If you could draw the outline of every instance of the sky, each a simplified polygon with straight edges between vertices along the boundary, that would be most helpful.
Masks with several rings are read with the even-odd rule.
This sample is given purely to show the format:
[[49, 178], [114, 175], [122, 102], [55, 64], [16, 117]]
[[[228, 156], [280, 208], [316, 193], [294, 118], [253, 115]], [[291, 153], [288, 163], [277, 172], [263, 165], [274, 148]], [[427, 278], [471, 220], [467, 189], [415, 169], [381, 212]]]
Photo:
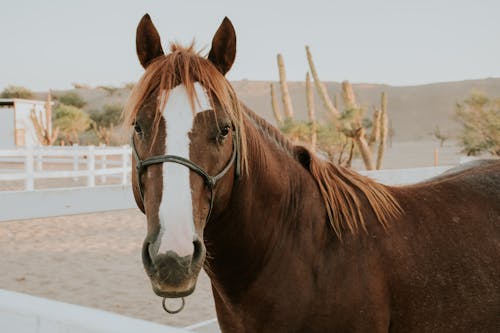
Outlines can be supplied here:
[[71, 0], [1, 0], [0, 90], [9, 85], [21, 85], [37, 91], [70, 88], [73, 82], [92, 86], [107, 85], [119, 86], [138, 80], [143, 71], [135, 52], [135, 30], [140, 19], [145, 13], [149, 13], [161, 36], [164, 49], [173, 41], [189, 44], [195, 38], [197, 47], [208, 52], [212, 37], [225, 15], [231, 19], [237, 34], [237, 57], [233, 67], [226, 77], [231, 80], [278, 80], [276, 56], [280, 52], [284, 57], [289, 81], [303, 81], [308, 68], [304, 45], [310, 46], [320, 78], [325, 81], [339, 81], [348, 79], [352, 82], [381, 83], [400, 86], [500, 76], [500, 0], [414, 0], [354, 0], [346, 1], [325, 0], [289, 1], [255, 0], [187, 0], [183, 1], [157, 0], [138, 1], [90, 0], [83, 1]]

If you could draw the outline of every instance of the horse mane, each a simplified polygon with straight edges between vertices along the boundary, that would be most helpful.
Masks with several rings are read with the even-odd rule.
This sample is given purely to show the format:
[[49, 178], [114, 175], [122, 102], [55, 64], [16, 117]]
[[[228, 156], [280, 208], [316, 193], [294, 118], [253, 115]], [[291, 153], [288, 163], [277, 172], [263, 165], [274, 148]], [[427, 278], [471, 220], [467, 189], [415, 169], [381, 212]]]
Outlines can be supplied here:
[[295, 157], [294, 149], [295, 145], [287, 138], [274, 126], [273, 126], [263, 118], [258, 115], [250, 109], [243, 104], [243, 109], [245, 113], [248, 117], [254, 124], [259, 131], [273, 142], [284, 151], [288, 153], [290, 156]]
[[[193, 111], [197, 98], [194, 85], [197, 81], [205, 88], [212, 104], [220, 107], [229, 117], [236, 130], [237, 139], [239, 164], [242, 172], [246, 171], [247, 163], [246, 140], [240, 103], [231, 85], [210, 61], [194, 50], [194, 42], [190, 46], [185, 47], [175, 44], [170, 45], [170, 53], [156, 58], [147, 66], [143, 75], [134, 87], [124, 108], [123, 114], [124, 122], [132, 126], [138, 113], [148, 98], [156, 94], [157, 98], [153, 126], [155, 139], [158, 131], [158, 126], [171, 89], [181, 84], [185, 86]], [[218, 108], [214, 107], [215, 113]]]
[[390, 220], [401, 214], [401, 208], [387, 187], [369, 178], [344, 167], [338, 166], [315, 155], [304, 147], [295, 145], [273, 126], [245, 106], [244, 111], [262, 133], [283, 150], [304, 166], [310, 173], [317, 184], [326, 208], [330, 225], [341, 240], [343, 231], [347, 229], [353, 233], [357, 233], [360, 228], [366, 231], [365, 217], [363, 201], [367, 202], [379, 222], [386, 229]]
[[387, 187], [365, 176], [359, 174], [349, 169], [336, 165], [329, 161], [322, 160], [316, 156], [310, 154], [309, 169], [318, 186], [326, 208], [330, 223], [338, 237], [342, 239], [342, 232], [346, 229], [356, 234], [361, 227], [366, 233], [365, 214], [364, 210], [366, 207], [362, 201], [367, 202], [369, 207], [372, 211], [380, 224], [387, 229], [390, 220], [401, 215], [402, 209], [397, 201]]

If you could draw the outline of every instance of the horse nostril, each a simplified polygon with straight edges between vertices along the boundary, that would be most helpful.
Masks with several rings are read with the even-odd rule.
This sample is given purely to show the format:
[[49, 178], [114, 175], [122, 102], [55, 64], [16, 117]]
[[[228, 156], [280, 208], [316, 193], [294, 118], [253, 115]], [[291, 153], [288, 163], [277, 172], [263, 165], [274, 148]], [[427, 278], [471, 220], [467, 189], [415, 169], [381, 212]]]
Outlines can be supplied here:
[[204, 246], [202, 242], [198, 239], [197, 239], [193, 241], [194, 249], [192, 260], [192, 261], [196, 263], [202, 258], [204, 251]]
[[147, 241], [146, 240], [143, 244], [142, 251], [142, 260], [147, 272], [148, 272], [149, 275], [153, 267], [153, 261], [150, 255], [149, 246], [150, 248], [150, 243]]

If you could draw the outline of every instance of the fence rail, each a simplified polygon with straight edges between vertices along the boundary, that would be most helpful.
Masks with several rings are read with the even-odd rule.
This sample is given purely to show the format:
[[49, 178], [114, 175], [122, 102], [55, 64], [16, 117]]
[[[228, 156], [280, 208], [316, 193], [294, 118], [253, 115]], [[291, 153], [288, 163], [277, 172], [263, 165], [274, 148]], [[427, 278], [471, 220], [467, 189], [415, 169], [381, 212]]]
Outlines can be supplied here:
[[[24, 180], [24, 190], [31, 191], [35, 190], [35, 180], [39, 179], [58, 178], [71, 178], [86, 177], [86, 186], [91, 187], [96, 186], [96, 177], [100, 176], [102, 182], [106, 181], [106, 176], [112, 175], [120, 177], [122, 185], [126, 185], [129, 181], [131, 150], [129, 146], [115, 147], [109, 147], [81, 146], [75, 145], [68, 147], [30, 147], [22, 149], [4, 150], [0, 150], [0, 164], [7, 164], [11, 163], [22, 164], [24, 168], [14, 169], [7, 169], [4, 165], [0, 172], [0, 181], [5, 181]], [[69, 170], [44, 170], [44, 164], [55, 164], [71, 166]], [[116, 156], [116, 159], [110, 159], [110, 156]]]

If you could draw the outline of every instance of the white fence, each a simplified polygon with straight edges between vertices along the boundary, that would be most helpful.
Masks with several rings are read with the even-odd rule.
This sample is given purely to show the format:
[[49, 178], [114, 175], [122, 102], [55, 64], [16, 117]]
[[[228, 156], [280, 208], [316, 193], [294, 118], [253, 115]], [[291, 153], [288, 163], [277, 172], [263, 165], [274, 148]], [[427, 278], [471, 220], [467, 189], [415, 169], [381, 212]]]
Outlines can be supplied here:
[[[0, 221], [6, 221], [57, 216], [136, 208], [130, 184], [125, 185], [117, 185], [73, 188], [51, 189], [28, 191], [0, 191]], [[452, 167], [438, 167], [369, 171], [362, 171], [361, 173], [387, 185], [399, 185], [415, 183], [438, 175]], [[24, 210], [20, 207], [30, 207]]]
[[0, 331], [16, 333], [51, 333], [55, 332], [78, 333], [136, 333], [140, 332], [157, 333], [176, 333], [187, 332], [186, 330], [158, 324], [142, 320], [131, 318], [108, 312], [76, 305], [54, 301], [42, 298], [0, 289]]
[[[35, 189], [35, 180], [49, 178], [69, 178], [86, 177], [86, 185], [93, 188], [96, 184], [96, 177], [100, 176], [102, 181], [106, 181], [106, 176], [113, 175], [121, 178], [121, 184], [126, 185], [129, 181], [131, 150], [129, 146], [117, 147], [111, 147], [79, 146], [78, 145], [66, 147], [30, 147], [22, 149], [4, 150], [0, 150], [0, 163], [21, 163], [25, 166], [22, 169], [0, 170], [0, 181], [5, 181], [24, 180], [24, 190], [31, 191]], [[72, 165], [71, 170], [44, 170], [44, 163]], [[116, 156], [111, 160], [109, 156]], [[81, 168], [83, 162], [85, 167]]]

